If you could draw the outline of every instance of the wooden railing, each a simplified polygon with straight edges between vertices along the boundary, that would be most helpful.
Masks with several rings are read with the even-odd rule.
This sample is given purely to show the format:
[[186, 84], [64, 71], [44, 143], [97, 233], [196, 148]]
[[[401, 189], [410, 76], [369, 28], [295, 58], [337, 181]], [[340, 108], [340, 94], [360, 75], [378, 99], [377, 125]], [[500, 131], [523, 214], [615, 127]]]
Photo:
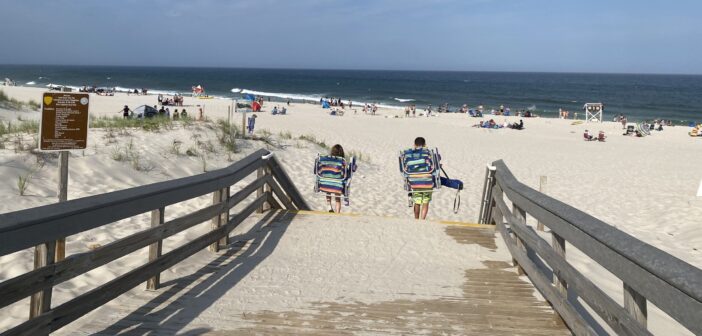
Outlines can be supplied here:
[[[30, 319], [7, 331], [2, 335], [45, 335], [53, 332], [144, 282], [148, 289], [157, 289], [160, 283], [159, 274], [206, 247], [215, 252], [228, 243], [228, 233], [255, 211], [263, 212], [265, 208], [283, 208], [291, 210], [309, 210], [308, 206], [274, 156], [266, 150], [259, 150], [226, 168], [194, 176], [148, 185], [0, 215], [0, 256], [35, 247], [35, 269], [19, 276], [0, 282], [0, 309], [31, 295]], [[56, 240], [147, 212], [151, 212], [151, 227], [90, 251], [71, 255], [61, 261], [54, 262]], [[51, 307], [51, 293], [54, 286], [148, 246], [149, 250], [148, 262], [98, 287], [55, 307]], [[208, 220], [213, 224], [209, 232], [165, 254], [161, 253], [162, 240]], [[164, 215], [170, 205], [212, 193], [213, 204], [181, 217], [164, 222]], [[256, 179], [232, 195], [231, 186], [256, 172]], [[255, 198], [238, 213], [230, 215], [230, 209], [250, 197], [255, 191]]]
[[[480, 221], [496, 224], [502, 235], [520, 272], [525, 273], [536, 287], [576, 335], [591, 335], [603, 330], [594, 319], [585, 317], [575, 303], [573, 295], [579, 297], [619, 335], [651, 335], [647, 328], [647, 301], [651, 302], [694, 334], [702, 335], [702, 271], [587, 214], [537, 191], [519, 182], [502, 161], [496, 161], [487, 172], [483, 199], [489, 201], [482, 211]], [[606, 269], [623, 282], [624, 306], [620, 305], [568, 262], [566, 258], [566, 243], [570, 244]], [[549, 228], [552, 240], [550, 244], [526, 223], [527, 213]], [[505, 197], [512, 203], [512, 209], [508, 207]]]

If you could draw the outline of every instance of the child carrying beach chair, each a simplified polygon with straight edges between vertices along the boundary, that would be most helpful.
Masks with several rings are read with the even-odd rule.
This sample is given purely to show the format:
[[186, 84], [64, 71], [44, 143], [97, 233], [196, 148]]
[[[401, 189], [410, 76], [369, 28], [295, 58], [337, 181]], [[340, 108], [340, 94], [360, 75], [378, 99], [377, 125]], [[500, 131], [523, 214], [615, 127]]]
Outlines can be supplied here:
[[[443, 170], [440, 162], [441, 158], [438, 149], [430, 149], [422, 145], [401, 151], [399, 157], [399, 168], [403, 176], [404, 188], [408, 193], [410, 207], [418, 203], [417, 197], [427, 198], [426, 203], [431, 199], [431, 193], [440, 189], [442, 185], [458, 191], [454, 200], [454, 213], [457, 213], [460, 206], [460, 192], [463, 188], [463, 183], [459, 180], [450, 179], [444, 170], [445, 178], [440, 175]], [[425, 199], [420, 201], [425, 204]], [[424, 138], [418, 138], [423, 142]]]
[[349, 199], [350, 193], [351, 179], [356, 169], [356, 161], [353, 156], [347, 161], [344, 156], [343, 151], [340, 145], [335, 145], [332, 149], [331, 155], [324, 155], [318, 154], [314, 166], [315, 181], [314, 190], [316, 193], [322, 192], [326, 194], [330, 207], [331, 207], [331, 199], [333, 195], [336, 199], [336, 209], [332, 208], [329, 212], [340, 212], [340, 200], [342, 196], [347, 207], [350, 203]]
[[417, 147], [404, 150], [400, 152], [399, 159], [400, 170], [403, 175], [405, 190], [409, 193], [429, 192], [440, 189], [441, 184], [439, 175], [440, 157], [438, 153], [438, 149], [431, 149], [424, 147]]

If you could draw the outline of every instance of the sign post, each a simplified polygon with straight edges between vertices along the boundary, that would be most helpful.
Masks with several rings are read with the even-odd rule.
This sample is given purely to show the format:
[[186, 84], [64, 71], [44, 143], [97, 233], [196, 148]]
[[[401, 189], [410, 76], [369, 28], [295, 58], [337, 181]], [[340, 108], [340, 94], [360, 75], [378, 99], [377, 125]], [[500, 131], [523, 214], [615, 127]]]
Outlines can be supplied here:
[[[84, 93], [61, 93], [50, 92], [43, 94], [39, 150], [48, 151], [59, 151], [59, 167], [58, 202], [65, 202], [67, 198], [69, 150], [82, 149], [87, 148], [89, 95]], [[65, 239], [59, 239], [56, 244], [56, 262], [65, 259]]]
[[[87, 145], [89, 96], [84, 93], [47, 92], [43, 94], [39, 137], [39, 149], [45, 151], [59, 151], [59, 168], [58, 201], [63, 202], [67, 200], [68, 166], [69, 150], [78, 149], [85, 149]], [[34, 268], [38, 269], [55, 263], [65, 258], [65, 238], [56, 241], [46, 242], [35, 247], [34, 260]], [[32, 295], [30, 299], [30, 317], [36, 317], [49, 310], [51, 306], [52, 287], [47, 287]]]

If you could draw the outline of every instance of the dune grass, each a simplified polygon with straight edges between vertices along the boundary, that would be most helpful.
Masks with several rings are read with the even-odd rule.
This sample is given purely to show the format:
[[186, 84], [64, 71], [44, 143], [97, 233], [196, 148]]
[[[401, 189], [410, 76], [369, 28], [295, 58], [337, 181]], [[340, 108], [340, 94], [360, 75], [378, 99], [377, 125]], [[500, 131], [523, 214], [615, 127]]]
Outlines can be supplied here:
[[41, 106], [37, 101], [31, 100], [27, 102], [21, 101], [14, 98], [9, 97], [3, 90], [0, 90], [0, 106], [10, 109], [19, 110], [26, 108], [33, 110], [38, 110]]

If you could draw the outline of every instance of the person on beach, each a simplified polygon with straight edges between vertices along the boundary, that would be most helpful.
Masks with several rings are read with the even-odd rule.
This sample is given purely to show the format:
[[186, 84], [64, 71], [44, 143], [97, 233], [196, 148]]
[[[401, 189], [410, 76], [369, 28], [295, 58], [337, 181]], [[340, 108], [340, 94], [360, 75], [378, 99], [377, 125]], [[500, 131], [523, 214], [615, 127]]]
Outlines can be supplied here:
[[249, 135], [253, 135], [255, 126], [255, 121], [258, 115], [254, 114], [252, 116], [248, 118], [247, 123], [247, 130]]
[[128, 105], [125, 105], [123, 109], [120, 111], [123, 113], [123, 117], [124, 119], [128, 119], [130, 116], [130, 112], [132, 112]]
[[[414, 203], [413, 207], [414, 215], [415, 219], [420, 219], [425, 220], [429, 210], [429, 204], [432, 198], [432, 191], [427, 191], [423, 192], [414, 192], [412, 195], [412, 199]], [[426, 140], [422, 137], [417, 137], [414, 141], [414, 148], [426, 148]]]
[[173, 113], [173, 120], [178, 120], [179, 118], [179, 114], [178, 109], [175, 109]]
[[[330, 208], [329, 212], [340, 213], [341, 209], [341, 197], [342, 196], [338, 195], [334, 197], [335, 203], [332, 208], [332, 195], [329, 193], [327, 193], [326, 200]], [[345, 158], [344, 148], [340, 144], [336, 144], [331, 148], [330, 155], [338, 157]]]

